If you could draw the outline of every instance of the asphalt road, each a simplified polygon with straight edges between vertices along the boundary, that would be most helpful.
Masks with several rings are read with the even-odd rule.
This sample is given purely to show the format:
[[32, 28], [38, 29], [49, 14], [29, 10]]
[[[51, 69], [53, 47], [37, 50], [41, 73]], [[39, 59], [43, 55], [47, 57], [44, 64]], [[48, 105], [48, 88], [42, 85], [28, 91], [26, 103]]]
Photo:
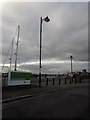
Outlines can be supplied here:
[[42, 94], [37, 96], [31, 97], [25, 99], [21, 99], [16, 101], [13, 101], [5, 103], [2, 104], [2, 118], [88, 118], [88, 86], [81, 86], [76, 88], [68, 89], [60, 91], [60, 90], [53, 92]]

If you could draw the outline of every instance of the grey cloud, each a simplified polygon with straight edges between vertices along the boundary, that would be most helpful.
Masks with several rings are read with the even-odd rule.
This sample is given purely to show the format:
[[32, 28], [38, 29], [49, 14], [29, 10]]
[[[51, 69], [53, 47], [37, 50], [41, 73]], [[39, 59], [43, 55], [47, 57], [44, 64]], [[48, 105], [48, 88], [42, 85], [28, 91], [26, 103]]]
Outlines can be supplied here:
[[[51, 19], [49, 23], [47, 23], [43, 22], [43, 28], [42, 47], [42, 60], [47, 60], [47, 63], [49, 59], [64, 60], [69, 60], [69, 56], [72, 54], [74, 56], [74, 60], [79, 61], [87, 61], [88, 59], [88, 9], [88, 3], [68, 3], [70, 2], [64, 3], [56, 3], [58, 2], [52, 3], [35, 3], [31, 2], [27, 3], [18, 3], [14, 2], [16, 3], [7, 3], [3, 4], [3, 12], [2, 19], [3, 21], [2, 26], [3, 24], [2, 30], [3, 34], [2, 35], [2, 51], [3, 49], [2, 55], [4, 60], [6, 55], [7, 55], [7, 51], [12, 40], [12, 38], [17, 27], [17, 25], [21, 25], [20, 34], [20, 39], [18, 55], [18, 63], [26, 63], [32, 61], [38, 61], [39, 59], [39, 40], [40, 20], [40, 16], [44, 17], [48, 15]], [[14, 43], [14, 52], [16, 47]], [[58, 68], [56, 66], [56, 68], [58, 72]], [[15, 42], [16, 44], [16, 39]]]
[[[43, 62], [42, 67], [42, 73], [61, 73], [70, 72], [71, 71], [70, 68], [70, 61], [66, 61], [68, 62], [60, 63], [56, 63], [52, 64], [54, 63], [48, 64], [49, 63], [45, 64]], [[77, 62], [73, 61], [73, 71], [82, 71], [82, 69], [86, 68], [86, 70], [88, 66], [88, 62], [87, 61], [83, 62], [80, 62], [80, 64], [77, 60]], [[23, 64], [25, 65], [21, 65], [18, 67], [24, 70], [31, 70], [33, 74], [34, 73], [39, 73], [39, 65], [38, 64], [34, 65], [30, 65], [30, 64], [27, 65]]]

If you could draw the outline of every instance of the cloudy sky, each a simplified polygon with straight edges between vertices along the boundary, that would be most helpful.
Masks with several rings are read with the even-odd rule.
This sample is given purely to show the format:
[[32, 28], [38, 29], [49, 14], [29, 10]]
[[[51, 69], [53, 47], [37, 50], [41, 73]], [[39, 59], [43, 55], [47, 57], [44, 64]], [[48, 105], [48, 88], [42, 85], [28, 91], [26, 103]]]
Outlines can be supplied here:
[[12, 64], [12, 69], [14, 69], [15, 55], [16, 50], [16, 46], [17, 30], [19, 24], [20, 26], [20, 39], [18, 53], [18, 65], [17, 69], [26, 70], [30, 70], [34, 73], [39, 73], [39, 47], [40, 21], [40, 17], [42, 17], [49, 16], [50, 20], [50, 22], [46, 23], [48, 22], [43, 21], [42, 44], [42, 73], [57, 73], [70, 72], [70, 55], [74, 56], [73, 57], [73, 71], [80, 71], [83, 69], [88, 69], [88, 2], [6, 2], [2, 4], [2, 64], [6, 63], [5, 65], [9, 64], [10, 50], [13, 37], [14, 37], [13, 51]]

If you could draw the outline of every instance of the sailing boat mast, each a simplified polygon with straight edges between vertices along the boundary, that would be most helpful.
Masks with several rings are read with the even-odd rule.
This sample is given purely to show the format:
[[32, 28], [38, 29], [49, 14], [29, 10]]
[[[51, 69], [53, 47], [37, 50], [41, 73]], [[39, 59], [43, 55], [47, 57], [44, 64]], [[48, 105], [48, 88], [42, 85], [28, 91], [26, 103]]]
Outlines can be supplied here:
[[11, 66], [12, 58], [13, 46], [14, 39], [13, 37], [11, 49], [11, 54], [9, 59], [10, 61], [10, 72], [11, 70]]
[[15, 71], [17, 71], [17, 61], [18, 49], [19, 37], [20, 26], [18, 24], [18, 31], [17, 40], [16, 47], [16, 51], [15, 55], [16, 53], [15, 65]]

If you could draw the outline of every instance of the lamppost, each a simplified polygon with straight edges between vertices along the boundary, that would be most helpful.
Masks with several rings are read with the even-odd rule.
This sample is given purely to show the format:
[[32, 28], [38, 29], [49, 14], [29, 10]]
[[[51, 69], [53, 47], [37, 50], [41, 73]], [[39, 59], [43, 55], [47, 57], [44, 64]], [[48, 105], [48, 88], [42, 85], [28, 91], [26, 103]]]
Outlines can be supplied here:
[[73, 72], [72, 65], [72, 61], [73, 57], [71, 56], [70, 55], [71, 63], [71, 75]]
[[41, 17], [40, 20], [40, 57], [39, 70], [39, 85], [41, 88], [41, 67], [42, 69], [41, 60], [41, 54], [42, 42], [42, 25], [43, 21], [48, 22], [51, 20], [47, 17], [49, 16], [47, 16], [44, 18]]

